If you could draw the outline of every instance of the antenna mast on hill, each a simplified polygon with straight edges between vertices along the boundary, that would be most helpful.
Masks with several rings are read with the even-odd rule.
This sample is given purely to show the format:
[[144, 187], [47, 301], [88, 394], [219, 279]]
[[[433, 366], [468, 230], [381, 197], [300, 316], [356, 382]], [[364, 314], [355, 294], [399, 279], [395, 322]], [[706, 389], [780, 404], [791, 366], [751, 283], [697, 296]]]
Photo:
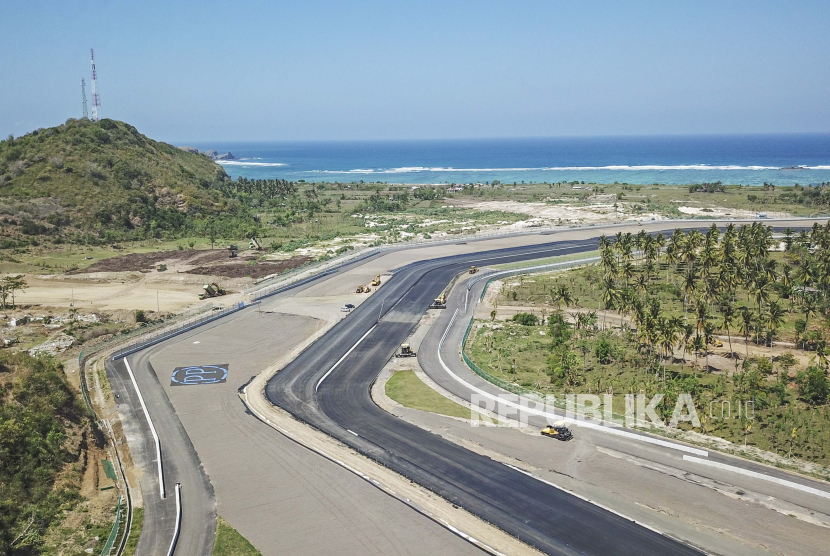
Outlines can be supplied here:
[[92, 80], [91, 86], [92, 100], [92, 115], [91, 119], [96, 122], [100, 120], [100, 100], [97, 88], [97, 78], [94, 57], [94, 50], [91, 48], [91, 58]]
[[85, 82], [84, 78], [81, 78], [82, 99], [83, 115], [83, 119], [88, 119], [87, 100], [85, 90]]

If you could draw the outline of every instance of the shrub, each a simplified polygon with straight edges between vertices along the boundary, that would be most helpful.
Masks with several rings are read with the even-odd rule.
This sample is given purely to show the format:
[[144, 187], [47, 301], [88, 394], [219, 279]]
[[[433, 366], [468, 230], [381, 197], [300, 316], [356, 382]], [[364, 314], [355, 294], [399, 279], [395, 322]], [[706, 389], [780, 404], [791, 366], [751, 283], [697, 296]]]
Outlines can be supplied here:
[[612, 362], [613, 354], [614, 351], [613, 346], [606, 336], [600, 336], [597, 340], [595, 346], [595, 354], [598, 361], [602, 364], [608, 364]]
[[525, 326], [534, 326], [538, 324], [538, 316], [528, 313], [516, 313], [511, 320]]
[[816, 405], [824, 404], [827, 400], [830, 393], [830, 380], [828, 380], [826, 372], [822, 367], [813, 365], [808, 368], [806, 372], [800, 371], [796, 376], [796, 382], [798, 385], [801, 398], [807, 402]]

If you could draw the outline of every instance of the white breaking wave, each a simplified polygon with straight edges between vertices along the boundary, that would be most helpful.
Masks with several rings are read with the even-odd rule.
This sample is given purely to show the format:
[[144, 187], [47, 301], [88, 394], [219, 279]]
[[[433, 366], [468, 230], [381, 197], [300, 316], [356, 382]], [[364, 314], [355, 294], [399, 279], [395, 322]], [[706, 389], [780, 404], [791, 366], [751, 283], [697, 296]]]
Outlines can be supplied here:
[[256, 166], [273, 167], [286, 166], [286, 163], [277, 163], [255, 162], [250, 162], [243, 159], [238, 160], [221, 160], [216, 162], [222, 165], [250, 166]]
[[[593, 166], [543, 167], [519, 168], [464, 168], [442, 167], [405, 167], [386, 169], [321, 170], [314, 170], [314, 172], [332, 174], [388, 174], [434, 172], [511, 172], [534, 171], [600, 171], [604, 170], [617, 171], [664, 171], [668, 170], [727, 171], [748, 171], [781, 170], [785, 169], [775, 166], [755, 166], [721, 165], [717, 166], [701, 164], [697, 165], [627, 165]], [[830, 166], [800, 166], [793, 170], [830, 170]]]

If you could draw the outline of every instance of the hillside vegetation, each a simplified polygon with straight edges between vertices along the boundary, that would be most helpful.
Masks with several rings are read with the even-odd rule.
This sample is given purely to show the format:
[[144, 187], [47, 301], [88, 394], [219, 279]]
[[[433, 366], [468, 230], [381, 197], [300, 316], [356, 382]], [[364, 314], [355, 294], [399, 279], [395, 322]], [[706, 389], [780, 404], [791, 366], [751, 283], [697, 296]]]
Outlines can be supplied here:
[[250, 219], [242, 206], [228, 198], [221, 186], [230, 179], [221, 167], [205, 156], [186, 152], [169, 145], [148, 138], [126, 123], [107, 119], [97, 122], [71, 119], [59, 126], [34, 131], [24, 136], [0, 140], [0, 236], [5, 236], [3, 247], [27, 246], [37, 237], [55, 242], [91, 242], [96, 238], [104, 241], [169, 236], [186, 231], [194, 232], [209, 217]]
[[94, 442], [90, 422], [67, 382], [61, 366], [49, 359], [36, 359], [26, 354], [14, 354], [0, 352], [0, 554], [35, 554], [43, 552], [45, 534], [49, 528], [58, 525], [65, 511], [71, 509], [81, 501], [78, 487], [83, 469], [82, 452], [89, 443]]

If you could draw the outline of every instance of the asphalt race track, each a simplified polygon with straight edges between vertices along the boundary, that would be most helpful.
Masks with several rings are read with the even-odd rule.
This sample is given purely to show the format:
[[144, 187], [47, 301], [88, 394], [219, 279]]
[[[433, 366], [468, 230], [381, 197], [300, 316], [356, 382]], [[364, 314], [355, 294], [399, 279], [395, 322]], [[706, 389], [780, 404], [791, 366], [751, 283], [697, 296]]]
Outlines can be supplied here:
[[[595, 237], [463, 254], [411, 263], [397, 269], [378, 291], [275, 375], [266, 386], [267, 399], [308, 423], [538, 549], [551, 554], [699, 554], [696, 549], [636, 523], [401, 420], [377, 407], [370, 397], [370, 389], [381, 369], [417, 324], [430, 303], [456, 275], [474, 265], [485, 266], [596, 250], [598, 229]], [[199, 331], [195, 331], [129, 357], [137, 381], [162, 441], [162, 459], [168, 496], [162, 500], [157, 490], [155, 449], [148, 426], [122, 361], [107, 361], [107, 368], [136, 464], [143, 469], [141, 484], [145, 510], [144, 525], [139, 546], [142, 554], [166, 554], [172, 534], [175, 509], [174, 482], [182, 482], [183, 502], [182, 532], [176, 554], [210, 554], [215, 530], [216, 502], [212, 487], [194, 448], [150, 362], [150, 356], [163, 346], [174, 347]], [[230, 335], [240, 332], [235, 322], [248, 314], [246, 310], [212, 323], [209, 328]], [[662, 229], [668, 232], [680, 223], [661, 222], [645, 228], [653, 233]], [[336, 278], [325, 276], [308, 285]], [[417, 249], [411, 249], [413, 259], [417, 259]], [[225, 363], [220, 357], [211, 363]]]
[[[585, 241], [563, 242], [426, 261], [404, 267], [376, 294], [283, 369], [266, 386], [267, 399], [352, 447], [544, 552], [555, 554], [626, 554], [635, 555], [698, 554], [696, 550], [503, 465], [400, 420], [379, 408], [370, 397], [371, 384], [402, 341], [408, 336], [433, 298], [437, 296], [455, 275], [473, 264], [481, 266], [595, 250], [596, 239]], [[320, 379], [371, 329], [368, 334], [317, 387]]]

